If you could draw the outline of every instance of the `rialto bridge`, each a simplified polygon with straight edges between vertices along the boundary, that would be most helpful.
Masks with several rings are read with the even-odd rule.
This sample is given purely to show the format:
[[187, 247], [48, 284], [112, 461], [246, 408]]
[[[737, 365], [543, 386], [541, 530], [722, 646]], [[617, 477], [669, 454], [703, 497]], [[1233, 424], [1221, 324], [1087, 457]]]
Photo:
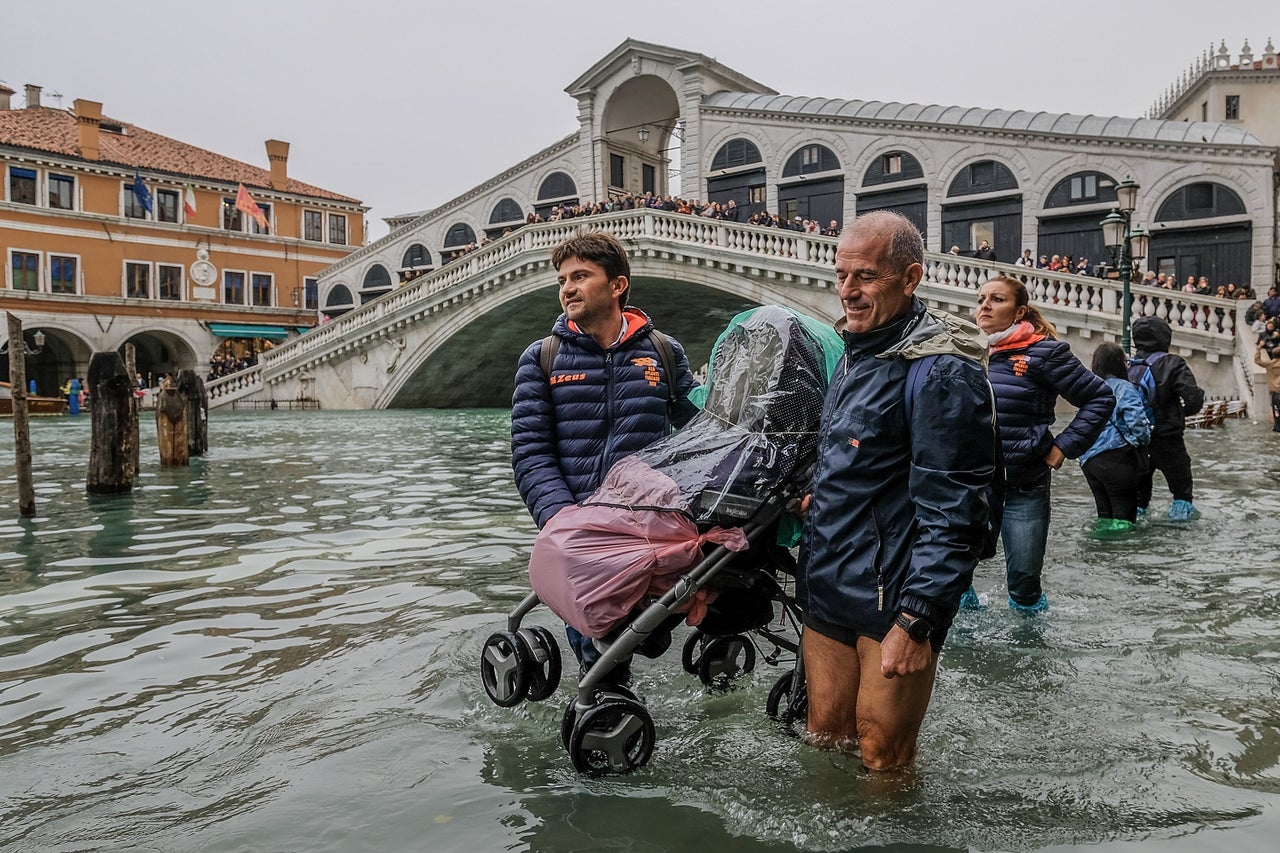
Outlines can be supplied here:
[[[527, 226], [427, 275], [414, 280], [262, 355], [259, 367], [210, 385], [211, 405], [308, 400], [330, 409], [441, 406], [508, 406], [516, 360], [527, 344], [547, 334], [559, 309], [549, 249], [582, 224], [581, 220]], [[754, 304], [781, 304], [833, 322], [840, 314], [834, 279], [835, 239], [649, 210], [635, 210], [593, 217], [589, 223], [618, 235], [632, 257], [632, 300], [687, 346], [694, 368], [706, 362], [711, 345], [731, 315]], [[1253, 400], [1252, 348], [1236, 302], [1134, 286], [1133, 316], [1156, 313], [1172, 321], [1175, 351], [1186, 357], [1210, 395]], [[1097, 343], [1119, 339], [1121, 290], [1118, 282], [1077, 275], [1037, 274], [1026, 278], [1034, 299], [1085, 361]], [[931, 305], [962, 314], [972, 312], [978, 286], [997, 271], [1027, 276], [1023, 268], [928, 252], [920, 295]]]

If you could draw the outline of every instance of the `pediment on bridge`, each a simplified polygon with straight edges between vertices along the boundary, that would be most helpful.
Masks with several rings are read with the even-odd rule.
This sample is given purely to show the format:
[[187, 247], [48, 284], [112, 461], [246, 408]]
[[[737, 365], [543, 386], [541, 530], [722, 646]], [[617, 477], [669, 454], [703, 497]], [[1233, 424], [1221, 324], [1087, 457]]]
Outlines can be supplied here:
[[565, 91], [576, 99], [598, 89], [619, 76], [638, 76], [644, 74], [654, 74], [657, 68], [664, 66], [684, 74], [693, 69], [703, 79], [703, 94], [724, 91], [777, 94], [774, 90], [703, 54], [629, 38], [600, 60], [567, 87]]

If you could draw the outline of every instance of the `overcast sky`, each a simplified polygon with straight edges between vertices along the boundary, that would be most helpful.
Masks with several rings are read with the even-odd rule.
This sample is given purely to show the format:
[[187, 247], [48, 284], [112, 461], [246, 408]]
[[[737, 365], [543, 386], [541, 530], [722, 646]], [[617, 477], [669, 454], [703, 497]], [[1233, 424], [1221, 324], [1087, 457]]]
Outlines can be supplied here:
[[70, 106], [77, 97], [103, 102], [106, 115], [266, 168], [265, 139], [289, 140], [291, 177], [365, 201], [373, 238], [386, 234], [383, 216], [433, 207], [471, 188], [576, 129], [576, 105], [563, 88], [628, 37], [702, 53], [784, 94], [1139, 117], [1206, 46], [1224, 40], [1234, 56], [1246, 38], [1258, 56], [1269, 38], [1280, 40], [1280, 4], [1272, 0], [1235, 0], [1210, 6], [1185, 0], [1078, 0], [1070, 3], [982, 0], [974, 4], [788, 0], [641, 0], [633, 3], [575, 0], [481, 0], [446, 4], [421, 0], [225, 0], [200, 4], [174, 0], [3, 0], [7, 34], [0, 56], [0, 79], [20, 94], [27, 82], [44, 86], [44, 104]]

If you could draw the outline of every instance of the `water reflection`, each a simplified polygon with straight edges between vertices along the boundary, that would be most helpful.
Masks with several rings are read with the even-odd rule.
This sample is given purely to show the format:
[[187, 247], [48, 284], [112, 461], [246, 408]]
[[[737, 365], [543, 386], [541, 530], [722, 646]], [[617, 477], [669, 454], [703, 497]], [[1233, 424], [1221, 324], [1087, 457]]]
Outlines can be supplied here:
[[[32, 424], [39, 518], [18, 521], [12, 474], [0, 491], [0, 663], [0, 845], [15, 849], [666, 850], [1020, 849], [1083, 845], [1202, 849], [1207, 835], [1235, 851], [1271, 849], [1280, 825], [1280, 537], [1272, 434], [1245, 421], [1190, 436], [1203, 519], [1191, 525], [1152, 524], [1127, 539], [1097, 540], [1088, 535], [1093, 505], [1077, 468], [1059, 475], [1046, 573], [1052, 612], [1032, 619], [1007, 612], [997, 564], [983, 566], [976, 584], [989, 609], [962, 617], [951, 633], [913, 781], [871, 776], [852, 758], [802, 748], [765, 718], [762, 706], [777, 671], [765, 665], [732, 692], [707, 696], [673, 657], [638, 664], [639, 688], [653, 714], [659, 739], [652, 764], [628, 778], [592, 780], [576, 776], [559, 744], [559, 726], [569, 684], [548, 702], [504, 711], [487, 703], [474, 672], [479, 645], [524, 593], [532, 527], [510, 480], [505, 412], [308, 413], [216, 414], [210, 425], [212, 453], [186, 469], [158, 469], [152, 424], [143, 423], [143, 472], [131, 496], [91, 498], [82, 490], [87, 426], [52, 420]], [[533, 621], [560, 629], [541, 611]]]

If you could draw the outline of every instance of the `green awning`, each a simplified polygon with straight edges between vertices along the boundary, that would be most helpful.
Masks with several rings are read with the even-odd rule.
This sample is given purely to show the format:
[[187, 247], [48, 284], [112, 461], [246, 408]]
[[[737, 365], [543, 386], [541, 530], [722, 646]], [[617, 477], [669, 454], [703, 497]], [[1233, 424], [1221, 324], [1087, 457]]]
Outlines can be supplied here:
[[290, 336], [284, 327], [267, 325], [224, 323], [209, 323], [209, 329], [214, 335], [224, 338], [259, 338], [277, 340], [283, 340]]

